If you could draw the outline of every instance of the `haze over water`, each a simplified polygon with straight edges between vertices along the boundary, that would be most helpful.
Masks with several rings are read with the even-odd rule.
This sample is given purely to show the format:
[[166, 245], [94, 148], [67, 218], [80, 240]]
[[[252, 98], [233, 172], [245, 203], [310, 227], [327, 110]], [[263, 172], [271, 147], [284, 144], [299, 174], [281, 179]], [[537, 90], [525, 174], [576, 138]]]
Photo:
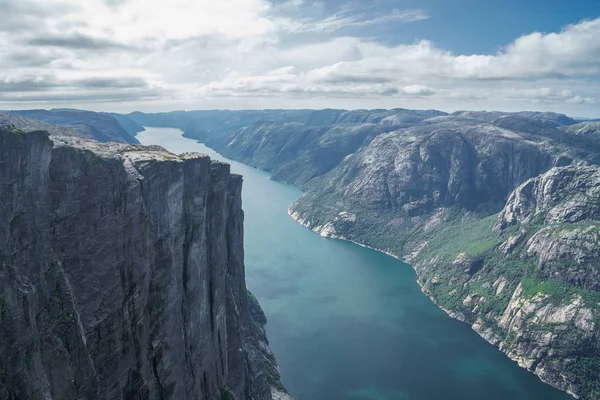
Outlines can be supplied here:
[[294, 221], [287, 215], [287, 207], [301, 195], [300, 189], [269, 180], [269, 174], [227, 159], [194, 140], [183, 138], [180, 130], [168, 128], [148, 128], [137, 136], [141, 144], [158, 144], [175, 153], [190, 152], [208, 153], [211, 158], [229, 162], [233, 172], [244, 175], [243, 204], [245, 215], [245, 259], [247, 284], [260, 301], [268, 318], [267, 330], [271, 346], [279, 362], [284, 383], [296, 400], [504, 400], [511, 399], [568, 400], [570, 396], [542, 383], [536, 376], [522, 369], [482, 339], [467, 325], [451, 319], [434, 305], [420, 290], [413, 270], [407, 265], [389, 256], [346, 242], [322, 238]]

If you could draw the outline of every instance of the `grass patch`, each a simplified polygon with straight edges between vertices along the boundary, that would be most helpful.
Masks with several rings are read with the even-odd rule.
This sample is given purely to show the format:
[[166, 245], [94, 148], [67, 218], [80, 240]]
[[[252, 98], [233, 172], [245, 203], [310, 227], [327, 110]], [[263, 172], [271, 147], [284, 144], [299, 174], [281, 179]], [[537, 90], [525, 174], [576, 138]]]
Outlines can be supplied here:
[[10, 224], [11, 228], [14, 228], [16, 226], [20, 219], [21, 215], [20, 214], [16, 214], [18, 215], [13, 216], [10, 222]]
[[2, 321], [6, 320], [6, 319], [8, 315], [8, 309], [6, 301], [4, 297], [1, 297], [0, 300], [0, 317]]
[[220, 400], [233, 400], [233, 396], [229, 391], [225, 389], [221, 389], [221, 393]]
[[25, 366], [27, 369], [28, 370], [30, 369], [32, 358], [31, 352], [28, 350], [27, 350], [24, 357], [24, 362]]
[[493, 227], [496, 222], [498, 214], [494, 214], [485, 218], [465, 223], [456, 220], [445, 223], [438, 228], [424, 234], [421, 239], [429, 242], [428, 247], [433, 254], [451, 262], [459, 254], [464, 252], [470, 256], [475, 257], [500, 244], [504, 240], [497, 233], [493, 231]]
[[539, 293], [562, 298], [566, 296], [572, 296], [573, 294], [568, 285], [561, 281], [553, 280], [538, 282], [533, 278], [528, 277], [520, 279], [523, 290], [523, 297], [530, 299]]

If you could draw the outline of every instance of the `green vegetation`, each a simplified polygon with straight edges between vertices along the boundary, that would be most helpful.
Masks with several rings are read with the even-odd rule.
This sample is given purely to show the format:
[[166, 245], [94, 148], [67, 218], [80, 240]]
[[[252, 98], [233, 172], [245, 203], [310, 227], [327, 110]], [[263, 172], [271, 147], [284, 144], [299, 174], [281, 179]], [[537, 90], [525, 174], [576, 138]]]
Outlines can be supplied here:
[[2, 321], [6, 320], [6, 319], [8, 315], [8, 309], [6, 301], [4, 297], [0, 297], [0, 317]]
[[220, 399], [223, 400], [233, 400], [233, 396], [229, 390], [225, 389], [221, 389], [221, 394]]
[[503, 238], [493, 231], [493, 226], [496, 222], [498, 214], [481, 219], [474, 220], [470, 222], [464, 223], [456, 219], [443, 224], [427, 233], [423, 234], [419, 241], [428, 240], [428, 248], [435, 249], [435, 255], [449, 261], [454, 260], [458, 254], [465, 253], [470, 256], [477, 256], [494, 247], [502, 243]]
[[12, 228], [14, 228], [19, 221], [21, 215], [20, 214], [16, 214], [18, 215], [13, 216], [10, 222], [11, 229]]
[[530, 299], [539, 294], [546, 294], [552, 296], [553, 299], [561, 299], [566, 298], [566, 300], [570, 300], [574, 294], [570, 287], [562, 281], [552, 280], [538, 282], [533, 278], [529, 277], [525, 277], [521, 279], [523, 291], [523, 297]]
[[598, 371], [600, 371], [600, 359], [582, 354], [567, 365], [566, 372], [578, 377], [578, 382], [581, 384], [582, 388], [581, 392], [589, 394], [586, 398], [592, 399], [596, 399], [600, 398], [600, 382], [598, 376]]
[[91, 158], [88, 162], [88, 164], [93, 166], [102, 163], [103, 159], [101, 156], [96, 153], [92, 153]]
[[32, 359], [32, 356], [30, 350], [28, 349], [25, 354], [24, 358], [24, 362], [25, 366], [29, 371], [31, 363]]
[[20, 128], [16, 127], [13, 127], [12, 130], [13, 132], [18, 134], [20, 135], [24, 135], [26, 132]]

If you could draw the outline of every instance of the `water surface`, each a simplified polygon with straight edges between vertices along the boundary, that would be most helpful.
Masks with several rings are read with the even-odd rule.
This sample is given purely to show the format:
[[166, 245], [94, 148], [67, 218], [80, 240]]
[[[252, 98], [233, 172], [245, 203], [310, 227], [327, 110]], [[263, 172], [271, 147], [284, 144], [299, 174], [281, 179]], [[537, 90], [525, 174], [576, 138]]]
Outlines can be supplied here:
[[532, 374], [522, 369], [482, 339], [468, 326], [450, 318], [421, 293], [414, 271], [407, 265], [391, 257], [350, 243], [323, 238], [293, 221], [287, 214], [287, 207], [301, 195], [299, 189], [269, 180], [268, 174], [237, 162], [228, 160], [203, 145], [182, 137], [180, 130], [167, 128], [148, 128], [136, 137], [144, 144], [158, 144], [175, 153], [192, 152], [208, 153], [212, 158], [231, 162], [232, 172], [244, 175], [243, 204], [245, 215], [245, 255], [247, 284], [259, 299], [269, 320], [267, 328], [271, 346], [277, 357], [285, 384], [297, 400], [503, 400], [512, 399], [567, 400], [571, 397], [542, 383]]

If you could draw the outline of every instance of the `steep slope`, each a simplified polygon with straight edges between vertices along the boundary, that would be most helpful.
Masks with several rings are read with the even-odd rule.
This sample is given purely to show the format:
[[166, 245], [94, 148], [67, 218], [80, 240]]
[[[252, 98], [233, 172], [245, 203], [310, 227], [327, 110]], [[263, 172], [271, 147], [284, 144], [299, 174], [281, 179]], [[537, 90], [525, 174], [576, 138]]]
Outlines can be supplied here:
[[25, 132], [16, 128], [0, 128], [0, 272], [0, 398], [12, 400], [23, 399], [271, 399], [271, 383], [280, 385], [273, 360], [256, 325], [265, 320], [253, 321], [245, 285], [243, 254], [243, 213], [241, 207], [241, 177], [229, 174], [229, 166], [197, 154], [175, 156], [162, 148], [100, 143], [79, 138], [50, 136], [45, 132]]
[[394, 128], [389, 126], [369, 123], [353, 124], [342, 124], [330, 126], [311, 126], [296, 122], [287, 123], [256, 123], [238, 130], [212, 135], [204, 131], [188, 130], [184, 136], [191, 137], [199, 140], [230, 158], [272, 172], [274, 179], [306, 188], [312, 180], [322, 176], [338, 165], [345, 157], [371, 141], [375, 137]]
[[448, 114], [437, 110], [413, 110], [403, 109], [381, 110], [350, 110], [327, 109], [323, 110], [205, 110], [189, 111], [177, 111], [151, 114], [138, 112], [130, 113], [125, 116], [141, 125], [179, 128], [192, 135], [208, 135], [212, 137], [221, 134], [231, 132], [258, 123], [298, 123], [309, 126], [329, 126], [341, 124], [354, 124], [363, 123], [393, 125], [409, 123], [417, 123], [426, 119]]
[[143, 132], [145, 129], [140, 125], [134, 121], [128, 118], [121, 114], [115, 113], [107, 113], [111, 116], [117, 120], [117, 121], [129, 135], [133, 137], [137, 135], [137, 133]]
[[72, 136], [83, 137], [77, 130], [72, 127], [55, 125], [34, 119], [20, 116], [4, 112], [0, 112], [0, 126], [13, 126], [25, 132], [30, 132], [43, 130], [48, 132], [52, 135], [61, 136]]
[[34, 119], [57, 125], [62, 125], [69, 126], [78, 131], [81, 136], [96, 140], [100, 142], [109, 142], [138, 144], [139, 142], [132, 136], [119, 124], [115, 118], [108, 114], [88, 111], [67, 109], [58, 109], [56, 110], [16, 110], [8, 111], [12, 114]]
[[600, 141], [600, 121], [588, 121], [569, 126], [565, 130], [570, 133], [576, 135], [584, 136], [593, 138]]
[[[597, 399], [600, 395], [600, 345], [597, 326], [600, 321], [600, 252], [600, 168], [589, 164], [598, 163], [597, 153], [551, 127], [535, 131], [536, 121], [524, 121], [523, 117], [501, 116], [489, 124], [462, 117], [434, 118], [424, 124], [377, 136], [371, 143], [348, 157], [290, 208], [290, 213], [296, 220], [325, 236], [350, 240], [382, 250], [412, 263], [427, 294], [452, 316], [472, 325], [477, 332], [520, 364], [554, 386], [585, 399]], [[522, 132], [499, 127], [524, 127]]]
[[445, 233], [429, 236], [429, 241], [414, 258], [415, 266], [425, 291], [454, 316], [468, 323], [487, 340], [498, 347], [523, 367], [532, 371], [552, 385], [584, 399], [597, 399], [600, 395], [600, 291], [600, 167], [569, 166], [553, 169], [524, 183], [513, 192], [498, 217], [455, 226], [468, 234], [469, 245], [458, 249]]
[[[398, 218], [408, 218], [434, 213], [437, 209], [454, 207], [488, 215], [500, 210], [510, 192], [521, 183], [553, 167], [573, 163], [596, 162], [599, 155], [591, 150], [566, 145], [543, 134], [539, 135], [506, 129], [474, 120], [451, 117], [442, 117], [427, 121], [423, 124], [379, 135], [370, 143], [347, 157], [316, 187], [299, 201], [293, 208], [322, 210], [322, 206], [311, 203], [311, 199], [322, 203], [324, 192], [360, 204], [360, 208], [396, 213]], [[315, 223], [327, 222], [316, 219]], [[315, 219], [316, 211], [310, 218]]]

